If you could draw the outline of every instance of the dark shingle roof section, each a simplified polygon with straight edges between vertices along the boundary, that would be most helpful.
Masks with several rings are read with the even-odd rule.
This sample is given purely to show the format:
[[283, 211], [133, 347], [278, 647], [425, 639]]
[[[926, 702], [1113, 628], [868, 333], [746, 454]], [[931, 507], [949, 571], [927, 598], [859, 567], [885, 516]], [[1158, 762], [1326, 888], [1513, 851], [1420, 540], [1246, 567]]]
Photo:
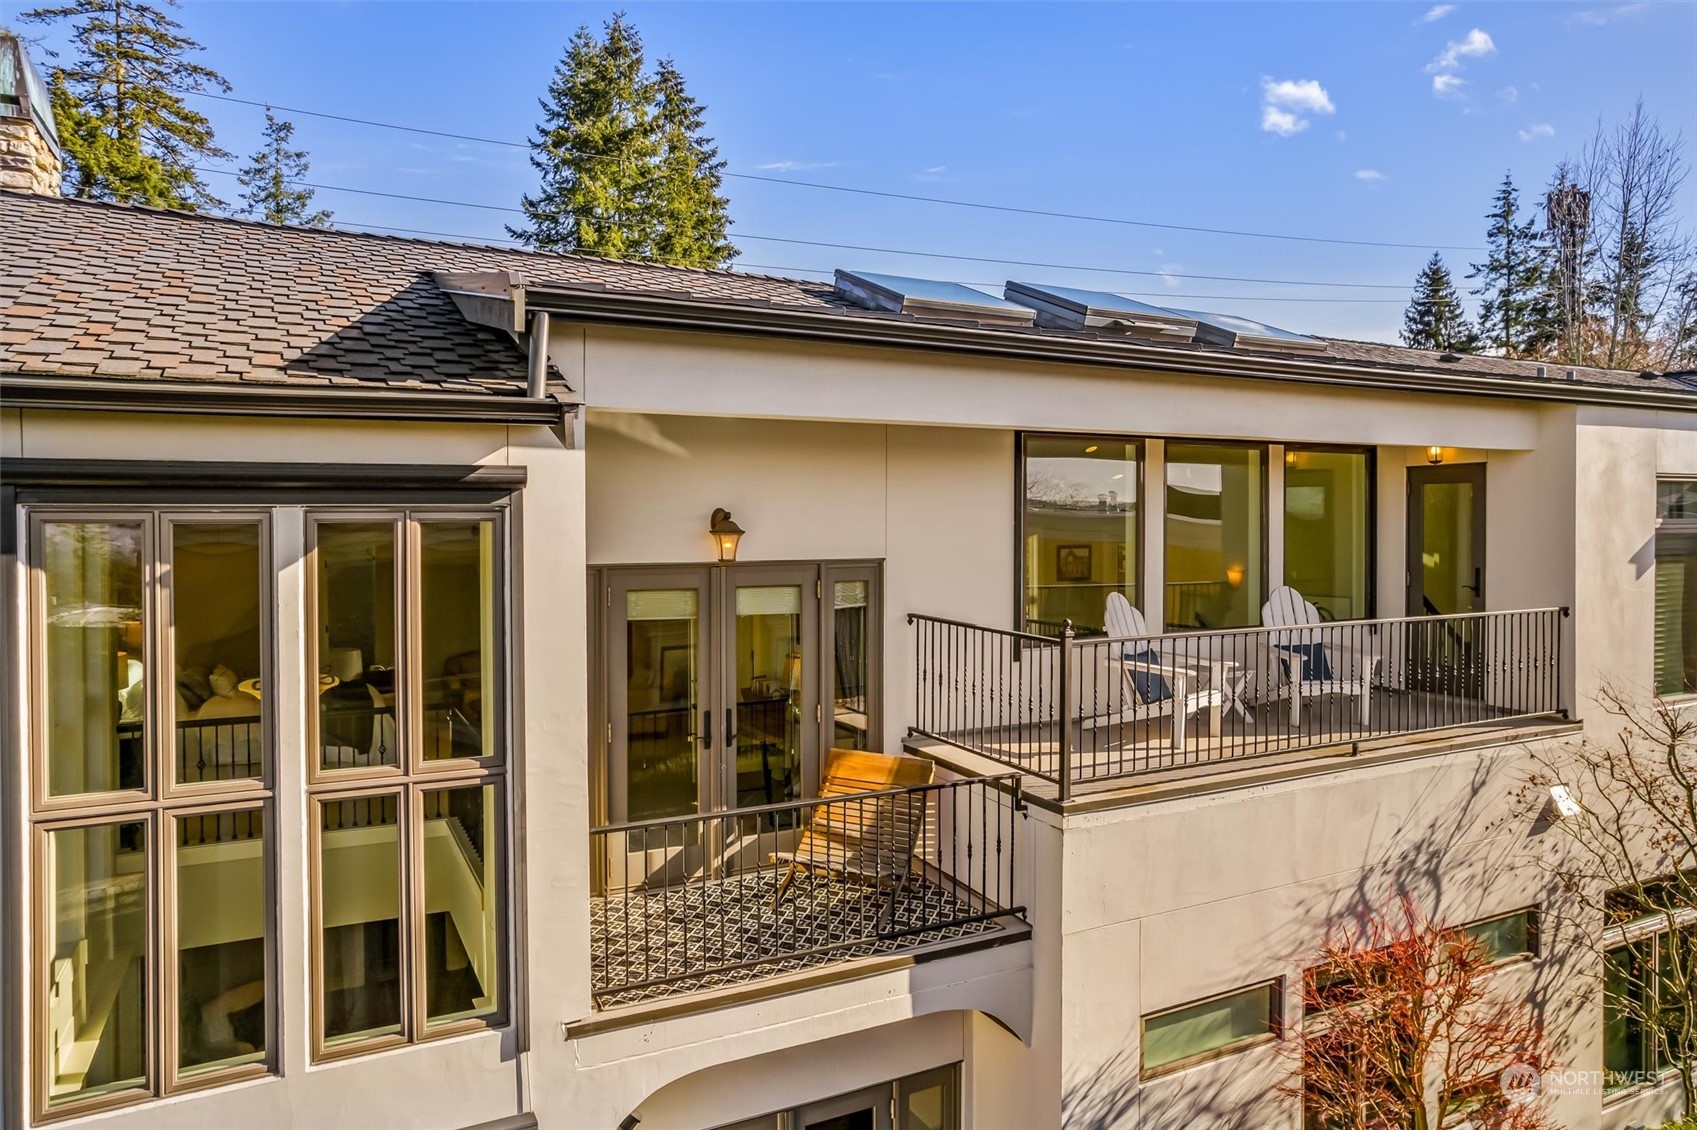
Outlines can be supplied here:
[[0, 372], [252, 384], [257, 383], [523, 394], [527, 359], [512, 336], [466, 321], [428, 274], [444, 262], [483, 265], [487, 255], [430, 245], [0, 192]]
[[[843, 300], [828, 283], [355, 233], [297, 229], [213, 217], [0, 192], [0, 372], [244, 383], [273, 383], [523, 394], [526, 358], [510, 335], [467, 321], [433, 278], [436, 272], [505, 271], [530, 291], [664, 299], [700, 308], [703, 322], [714, 307], [842, 318], [845, 324], [896, 322], [963, 328], [974, 323], [867, 310]], [[1602, 369], [1546, 365], [1473, 355], [1446, 361], [1434, 353], [1378, 343], [1328, 339], [1325, 353], [1297, 358], [1193, 343], [1129, 340], [1111, 331], [985, 326], [976, 329], [1012, 340], [1050, 339], [1094, 343], [1104, 351], [1122, 348], [1154, 369], [1163, 354], [1266, 359], [1267, 375], [1277, 375], [1284, 362], [1450, 379], [1463, 390], [1472, 376], [1525, 381], [1533, 398], [1541, 386], [1634, 389], [1693, 396], [1691, 386], [1666, 376]]]

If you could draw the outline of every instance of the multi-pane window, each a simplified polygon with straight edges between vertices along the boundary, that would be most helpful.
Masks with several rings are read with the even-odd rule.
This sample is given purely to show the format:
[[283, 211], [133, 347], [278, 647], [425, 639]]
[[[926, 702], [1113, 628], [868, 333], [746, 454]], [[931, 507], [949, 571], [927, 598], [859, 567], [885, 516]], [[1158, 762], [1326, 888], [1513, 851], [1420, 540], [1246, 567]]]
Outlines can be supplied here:
[[506, 779], [499, 638], [501, 543], [494, 514], [316, 514], [311, 521], [311, 643], [316, 699], [310, 808], [314, 934], [315, 1052], [323, 1058], [432, 1037], [499, 1020], [505, 1000], [503, 858]]
[[1120, 592], [1136, 607], [1140, 601], [1138, 582], [1140, 534], [1141, 444], [1123, 438], [1031, 435], [1024, 437], [1022, 519], [1023, 618], [1028, 632], [1058, 635], [1069, 618], [1078, 631], [1098, 634], [1103, 630], [1107, 597]]
[[1654, 679], [1656, 694], [1664, 696], [1697, 693], [1697, 481], [1662, 481], [1657, 484], [1657, 529], [1656, 533]]
[[31, 654], [31, 824], [37, 939], [32, 968], [36, 1113], [44, 1115], [86, 1111], [268, 1070], [275, 1029], [270, 850], [271, 723], [263, 690], [272, 653], [268, 516], [258, 512], [129, 510], [118, 512], [39, 511], [28, 524]]
[[1677, 878], [1636, 890], [1626, 889], [1610, 893], [1607, 906], [1610, 930], [1606, 937], [1603, 978], [1604, 1089], [1617, 1090], [1655, 1081], [1674, 1064], [1676, 1050], [1688, 1037], [1687, 1012], [1689, 988], [1697, 974], [1697, 913], [1682, 904], [1689, 879]]
[[1362, 619], [1371, 615], [1370, 594], [1373, 538], [1371, 496], [1374, 464], [1369, 450], [1287, 447], [1284, 458], [1283, 583], [1297, 590], [1327, 617], [1336, 620]]

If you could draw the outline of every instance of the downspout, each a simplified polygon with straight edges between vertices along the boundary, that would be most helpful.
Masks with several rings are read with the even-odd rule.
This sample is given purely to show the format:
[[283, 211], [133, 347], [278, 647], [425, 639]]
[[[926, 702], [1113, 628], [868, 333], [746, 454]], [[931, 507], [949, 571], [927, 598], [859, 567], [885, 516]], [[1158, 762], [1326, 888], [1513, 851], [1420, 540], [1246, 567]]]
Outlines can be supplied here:
[[545, 397], [548, 366], [549, 313], [542, 311], [532, 311], [529, 321], [527, 389], [526, 394], [530, 399], [539, 400]]

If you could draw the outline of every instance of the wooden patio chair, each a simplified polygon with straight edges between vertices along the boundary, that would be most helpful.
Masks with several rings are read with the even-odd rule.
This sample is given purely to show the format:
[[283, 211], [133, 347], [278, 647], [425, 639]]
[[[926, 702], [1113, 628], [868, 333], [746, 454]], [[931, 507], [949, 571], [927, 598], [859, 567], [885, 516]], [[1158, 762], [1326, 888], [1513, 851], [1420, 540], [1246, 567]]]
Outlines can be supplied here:
[[1290, 630], [1268, 633], [1285, 677], [1275, 693], [1290, 700], [1290, 727], [1300, 728], [1303, 699], [1331, 695], [1353, 698], [1357, 701], [1360, 726], [1369, 727], [1373, 680], [1381, 661], [1379, 655], [1351, 645], [1351, 638], [1345, 634], [1348, 625], [1326, 627], [1317, 608], [1292, 587], [1280, 586], [1273, 590], [1262, 610], [1262, 625]]
[[857, 795], [931, 784], [935, 763], [923, 758], [833, 749], [828, 754], [820, 789], [820, 800], [842, 799], [844, 803], [815, 805], [794, 852], [774, 853], [772, 860], [789, 864], [773, 901], [776, 908], [798, 872], [857, 876], [881, 884], [903, 885], [911, 872], [914, 849], [924, 828], [928, 806], [928, 795], [885, 796], [858, 802], [849, 799]]

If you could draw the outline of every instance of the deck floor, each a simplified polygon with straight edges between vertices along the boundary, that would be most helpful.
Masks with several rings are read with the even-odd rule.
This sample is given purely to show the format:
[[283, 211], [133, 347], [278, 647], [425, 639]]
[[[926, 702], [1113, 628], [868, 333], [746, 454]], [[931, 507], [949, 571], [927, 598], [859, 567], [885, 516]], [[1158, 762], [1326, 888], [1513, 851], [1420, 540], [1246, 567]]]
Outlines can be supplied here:
[[832, 963], [898, 952], [1001, 930], [993, 918], [962, 923], [988, 908], [936, 882], [916, 876], [899, 890], [845, 878], [797, 874], [781, 900], [775, 900], [782, 872], [762, 870], [653, 891], [634, 890], [591, 899], [592, 978], [596, 1007], [603, 1009], [743, 984]]
[[[1374, 688], [1367, 726], [1360, 725], [1358, 701], [1340, 695], [1304, 701], [1300, 726], [1291, 726], [1288, 701], [1244, 704], [1247, 718], [1235, 711], [1223, 711], [1215, 734], [1207, 710], [1187, 719], [1183, 749], [1173, 747], [1170, 718], [1140, 721], [1111, 718], [1089, 726], [1073, 721], [1071, 769], [1075, 782], [1198, 766], [1213, 766], [1266, 755], [1332, 748], [1358, 742], [1524, 717], [1519, 712], [1493, 707], [1481, 701], [1431, 693]], [[1060, 758], [1053, 724], [998, 727], [964, 728], [933, 735], [1017, 768], [1056, 777]]]

